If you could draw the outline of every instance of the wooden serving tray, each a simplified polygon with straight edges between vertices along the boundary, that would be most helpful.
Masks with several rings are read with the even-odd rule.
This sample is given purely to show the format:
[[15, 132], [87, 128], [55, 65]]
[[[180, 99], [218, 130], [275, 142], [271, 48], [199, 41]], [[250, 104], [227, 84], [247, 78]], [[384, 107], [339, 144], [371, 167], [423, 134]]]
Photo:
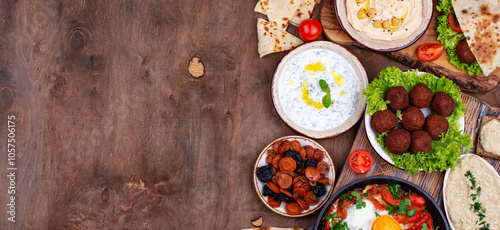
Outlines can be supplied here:
[[[355, 174], [350, 168], [347, 160], [342, 169], [336, 185], [335, 184], [334, 193], [338, 190], [354, 180], [372, 176], [381, 175], [392, 176], [404, 179], [413, 183], [419, 186], [429, 193], [440, 205], [442, 201], [442, 184], [445, 172], [430, 172], [432, 173], [421, 172], [412, 176], [406, 174], [404, 170], [395, 167], [386, 161], [377, 154], [371, 145], [367, 137], [363, 119], [350, 152], [352, 152], [357, 149], [364, 149], [370, 152], [373, 157], [374, 162], [370, 171], [365, 174]], [[483, 116], [491, 116], [500, 117], [500, 109], [491, 106], [472, 97], [465, 94], [461, 94], [462, 101], [466, 104], [465, 123], [464, 131], [471, 135], [475, 147], [476, 146], [478, 127]], [[492, 158], [482, 157], [487, 161], [500, 173], [500, 161]]]
[[[383, 55], [387, 56], [412, 68], [418, 69], [422, 71], [431, 73], [437, 76], [444, 76], [454, 81], [462, 90], [472, 92], [487, 91], [495, 88], [500, 81], [500, 77], [492, 75], [487, 77], [482, 74], [471, 77], [465, 71], [456, 69], [446, 58], [446, 52], [438, 59], [430, 63], [420, 61], [417, 54], [417, 50], [420, 45], [428, 43], [439, 43], [437, 40], [437, 30], [436, 32], [437, 21], [436, 17], [442, 14], [435, 9], [438, 0], [433, 0], [434, 10], [431, 22], [427, 30], [421, 38], [412, 45], [404, 49], [398, 51], [382, 53]], [[342, 29], [337, 20], [335, 12], [335, 0], [325, 0], [320, 15], [321, 23], [326, 37], [332, 41], [339, 44], [349, 46], [355, 46], [360, 48], [364, 47], [350, 39]]]

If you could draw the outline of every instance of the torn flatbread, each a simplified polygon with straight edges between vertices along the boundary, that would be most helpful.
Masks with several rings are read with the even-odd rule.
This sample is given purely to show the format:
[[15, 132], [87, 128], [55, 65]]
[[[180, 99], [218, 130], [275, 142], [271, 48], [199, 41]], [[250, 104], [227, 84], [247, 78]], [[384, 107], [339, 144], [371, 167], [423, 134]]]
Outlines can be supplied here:
[[[292, 18], [295, 14], [297, 10], [304, 0], [259, 0], [258, 4], [260, 3], [260, 10], [264, 12], [268, 16], [268, 20], [276, 27], [284, 30], [287, 28], [288, 24]], [[256, 9], [259, 8], [256, 5]]]
[[299, 38], [287, 32], [272, 25], [269, 21], [259, 18], [257, 22], [257, 31], [259, 43], [258, 44], [258, 51], [261, 58], [266, 55], [272, 53], [284, 51], [289, 50], [299, 45], [303, 44], [303, 41]]
[[[290, 21], [290, 23], [298, 27], [299, 25], [302, 21], [311, 17], [315, 8], [321, 1], [322, 0], [303, 0], [301, 5], [299, 7]], [[253, 11], [263, 14], [267, 15], [267, 14], [263, 5], [261, 1], [258, 1]]]
[[484, 75], [488, 76], [491, 73], [496, 69], [500, 69], [500, 1], [496, 0], [477, 0], [473, 1], [465, 0], [452, 0], [455, 12], [461, 28], [464, 33], [468, 44], [471, 50], [483, 71]]

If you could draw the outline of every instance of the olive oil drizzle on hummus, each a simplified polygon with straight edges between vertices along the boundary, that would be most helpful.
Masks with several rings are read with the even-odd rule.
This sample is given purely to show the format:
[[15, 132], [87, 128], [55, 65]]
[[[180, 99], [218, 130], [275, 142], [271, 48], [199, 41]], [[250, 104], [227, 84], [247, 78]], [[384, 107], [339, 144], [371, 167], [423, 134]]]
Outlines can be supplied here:
[[481, 194], [481, 188], [480, 186], [476, 186], [476, 180], [473, 174], [469, 169], [464, 175], [467, 179], [468, 178], [472, 185], [470, 190], [475, 190], [476, 194], [471, 193], [471, 198], [474, 203], [470, 205], [472, 206], [469, 208], [477, 214], [480, 220], [475, 223], [483, 226], [479, 229], [481, 230], [489, 230], [490, 228], [490, 224], [483, 220], [485, 217], [486, 210], [481, 206], [483, 205], [479, 202], [479, 198]]

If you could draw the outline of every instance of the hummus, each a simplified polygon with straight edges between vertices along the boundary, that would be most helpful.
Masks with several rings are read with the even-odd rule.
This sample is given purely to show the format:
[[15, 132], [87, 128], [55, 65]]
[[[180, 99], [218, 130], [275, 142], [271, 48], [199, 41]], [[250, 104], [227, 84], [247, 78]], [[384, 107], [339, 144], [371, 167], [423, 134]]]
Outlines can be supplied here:
[[482, 126], [480, 133], [480, 143], [484, 150], [495, 155], [500, 156], [500, 145], [498, 144], [500, 141], [500, 121], [493, 119], [488, 122]]
[[422, 22], [422, 7], [423, 5], [421, 0], [346, 0], [347, 19], [353, 28], [361, 32], [372, 39], [389, 41], [391, 40], [402, 39], [413, 33]]
[[[445, 195], [446, 199], [446, 206], [449, 218], [453, 226], [457, 230], [479, 229], [482, 225], [478, 225], [479, 217], [477, 213], [471, 210], [471, 205], [475, 203], [472, 195], [477, 193], [477, 188], [481, 187], [479, 198], [476, 201], [480, 203], [484, 209], [485, 216], [483, 220], [490, 224], [490, 229], [500, 229], [500, 210], [497, 205], [500, 203], [500, 176], [493, 170], [491, 166], [476, 155], [469, 155], [462, 158], [461, 162], [457, 163], [455, 169], [451, 170], [446, 181]], [[472, 184], [470, 179], [465, 175], [470, 171], [476, 182], [476, 189], [472, 189]]]

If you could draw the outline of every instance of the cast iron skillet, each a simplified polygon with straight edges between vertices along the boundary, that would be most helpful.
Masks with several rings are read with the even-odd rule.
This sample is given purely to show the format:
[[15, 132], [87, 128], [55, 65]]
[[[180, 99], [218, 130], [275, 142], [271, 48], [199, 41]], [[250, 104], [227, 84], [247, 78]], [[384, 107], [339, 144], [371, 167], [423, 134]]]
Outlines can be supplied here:
[[433, 198], [426, 192], [422, 189], [416, 185], [408, 181], [404, 180], [400, 178], [385, 176], [374, 176], [360, 179], [352, 182], [348, 184], [339, 190], [335, 193], [330, 198], [325, 204], [321, 210], [317, 220], [308, 230], [320, 229], [324, 229], [323, 218], [327, 213], [330, 206], [332, 204], [343, 194], [357, 188], [363, 188], [367, 185], [374, 184], [387, 184], [391, 185], [396, 183], [401, 185], [401, 189], [405, 191], [411, 190], [412, 192], [425, 198], [426, 202], [426, 210], [431, 214], [433, 222], [434, 227], [439, 226], [439, 230], [449, 230], [450, 228], [446, 220], [445, 216]]

